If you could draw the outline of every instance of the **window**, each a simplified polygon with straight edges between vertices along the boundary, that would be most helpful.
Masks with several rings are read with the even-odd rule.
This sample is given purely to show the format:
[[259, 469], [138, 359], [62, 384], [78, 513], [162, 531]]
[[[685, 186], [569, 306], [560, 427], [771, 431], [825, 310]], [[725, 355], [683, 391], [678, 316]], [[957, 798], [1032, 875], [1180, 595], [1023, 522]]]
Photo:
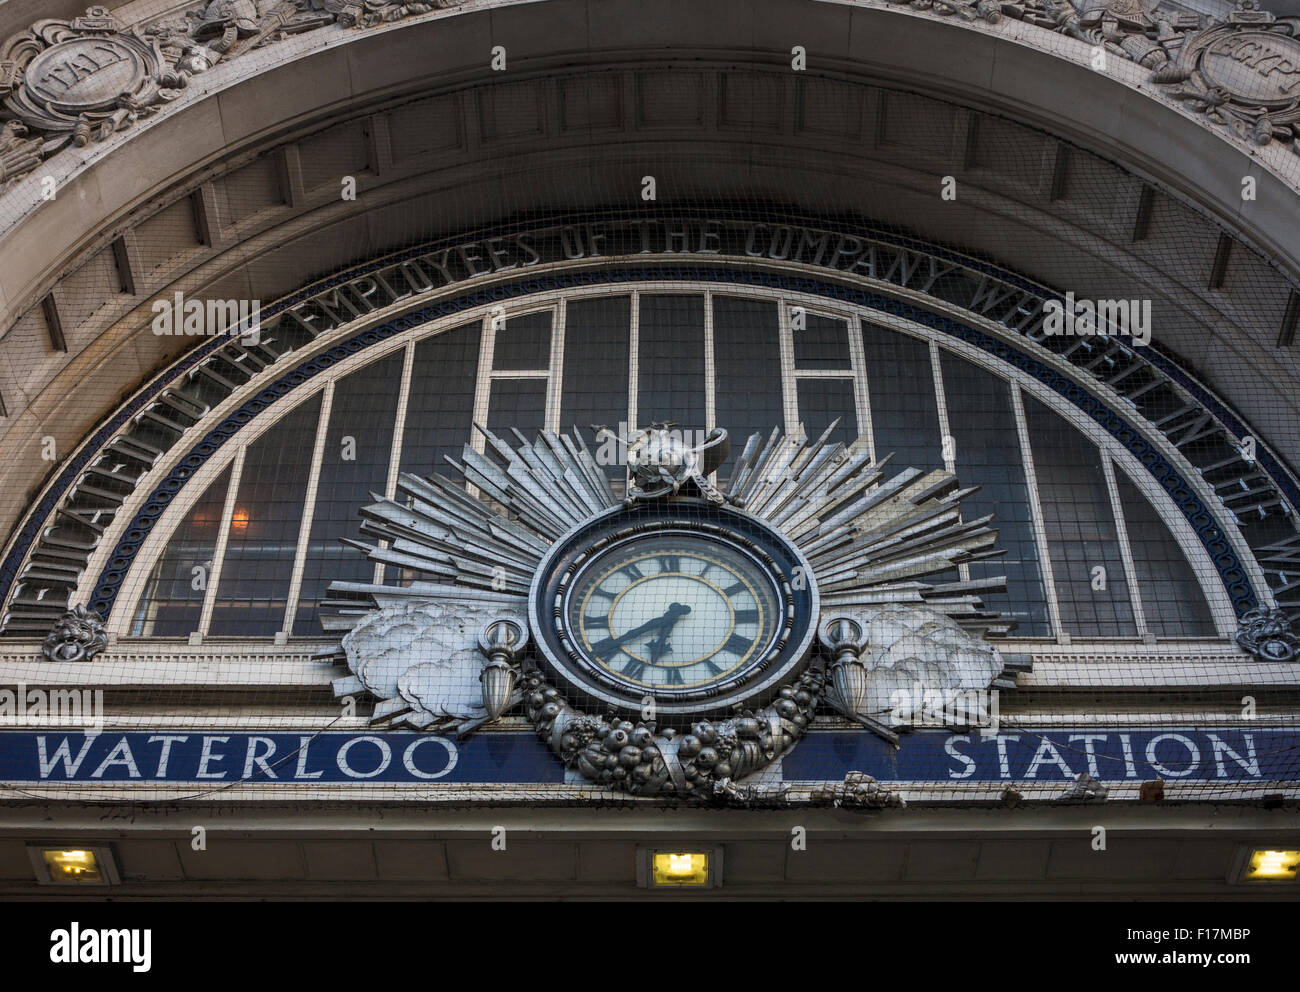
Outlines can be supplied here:
[[[446, 463], [476, 439], [475, 420], [513, 444], [514, 428], [530, 439], [540, 428], [579, 429], [594, 454], [602, 450], [593, 425], [620, 431], [666, 419], [691, 432], [721, 425], [732, 435], [732, 457], [718, 472], [723, 483], [750, 434], [802, 428], [813, 438], [837, 421], [832, 437], [848, 445], [862, 436], [878, 460], [893, 452], [885, 477], [909, 467], [953, 470], [971, 493], [962, 504], [967, 518], [991, 516], [1001, 554], [924, 581], [1007, 578], [1007, 591], [984, 594], [985, 605], [1017, 622], [1012, 636], [1042, 638], [1064, 632], [1076, 637], [1213, 636], [1216, 627], [1205, 590], [1218, 582], [1201, 550], [1166, 527], [1156, 493], [1145, 494], [1118, 461], [1033, 395], [1033, 384], [1019, 385], [942, 341], [886, 325], [869, 314], [793, 303], [773, 292], [655, 291], [585, 292], [489, 313], [445, 328], [415, 328], [371, 361], [347, 370], [283, 413], [260, 436], [235, 451], [175, 524], [151, 568], [130, 629], [136, 636], [323, 634], [317, 610], [331, 581], [383, 582], [385, 573], [348, 542], [362, 537], [358, 512], [374, 493], [392, 493], [398, 472], [455, 474]], [[618, 487], [626, 469], [617, 459], [597, 459]]]
[[1072, 635], [1137, 636], [1138, 632], [1111, 500], [1098, 449], [1067, 422], [1034, 398], [1025, 398], [1025, 409], [1063, 629]]

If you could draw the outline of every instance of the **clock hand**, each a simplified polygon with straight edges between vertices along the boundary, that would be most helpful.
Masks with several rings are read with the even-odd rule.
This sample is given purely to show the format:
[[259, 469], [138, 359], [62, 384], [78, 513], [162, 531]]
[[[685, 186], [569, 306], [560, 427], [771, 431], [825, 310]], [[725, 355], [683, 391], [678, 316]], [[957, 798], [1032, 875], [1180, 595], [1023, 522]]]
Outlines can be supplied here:
[[663, 653], [672, 650], [667, 640], [672, 628], [681, 617], [691, 612], [690, 607], [682, 604], [674, 603], [662, 621], [657, 637], [648, 643], [651, 664], [656, 663]]
[[690, 612], [690, 607], [677, 603], [673, 603], [664, 614], [626, 632], [613, 640], [613, 646], [621, 646], [627, 641], [658, 629], [666, 624], [670, 628], [683, 615]]

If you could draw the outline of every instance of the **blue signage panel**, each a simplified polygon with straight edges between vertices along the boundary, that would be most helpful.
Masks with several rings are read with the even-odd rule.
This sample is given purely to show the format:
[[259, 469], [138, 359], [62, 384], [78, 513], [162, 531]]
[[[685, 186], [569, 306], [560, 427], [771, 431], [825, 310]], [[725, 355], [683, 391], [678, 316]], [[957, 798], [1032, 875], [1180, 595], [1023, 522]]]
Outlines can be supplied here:
[[434, 734], [404, 733], [250, 733], [172, 731], [88, 734], [80, 732], [0, 732], [0, 782], [159, 782], [228, 783], [243, 780], [255, 782], [557, 783], [563, 780], [562, 763], [531, 733], [482, 733], [463, 741]]
[[[52, 731], [0, 732], [0, 782], [165, 782], [209, 784], [240, 782], [558, 784], [565, 779], [561, 762], [529, 732], [482, 732], [464, 741], [433, 734], [389, 732], [369, 733], [104, 732]], [[1190, 780], [1201, 781], [1283, 781], [1300, 779], [1300, 733], [1290, 729], [1203, 729], [1169, 728], [1141, 730], [1057, 729], [1042, 731], [1004, 728], [998, 735], [927, 730], [904, 735], [898, 751], [872, 734], [852, 731], [812, 731], [781, 763], [786, 781], [840, 782], [849, 771], [863, 771], [884, 782], [1066, 782], [1086, 771], [1102, 781]]]
[[881, 781], [1055, 782], [1072, 781], [1085, 772], [1102, 781], [1194, 780], [1217, 781], [1282, 781], [1300, 779], [1300, 733], [1291, 729], [1209, 729], [1163, 728], [1156, 730], [1055, 729], [1043, 731], [1005, 728], [997, 735], [982, 736], [978, 730], [960, 734], [943, 731], [923, 731], [903, 736], [899, 750], [871, 734], [859, 732], [813, 731], [783, 760], [783, 779], [790, 781], [841, 781], [848, 770], [863, 771]]

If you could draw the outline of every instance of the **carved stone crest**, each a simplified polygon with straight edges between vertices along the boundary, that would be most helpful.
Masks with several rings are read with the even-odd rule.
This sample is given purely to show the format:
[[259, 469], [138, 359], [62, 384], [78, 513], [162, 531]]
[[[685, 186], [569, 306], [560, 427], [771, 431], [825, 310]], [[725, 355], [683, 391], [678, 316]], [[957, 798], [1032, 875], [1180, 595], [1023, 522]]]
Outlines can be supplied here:
[[1151, 81], [1161, 85], [1166, 95], [1230, 131], [1235, 138], [1263, 146], [1274, 140], [1290, 143], [1292, 150], [1300, 152], [1300, 18], [1280, 17], [1260, 9], [1258, 0], [1240, 0], [1225, 19], [1206, 17], [1162, 0], [1004, 0], [1000, 4], [981, 0], [889, 0], [943, 16], [954, 15], [969, 21], [981, 16], [992, 23], [1005, 16], [1078, 39], [1106, 53], [1152, 69]]
[[75, 607], [65, 612], [45, 639], [42, 650], [46, 659], [53, 662], [74, 662], [89, 661], [107, 646], [107, 637], [102, 617], [85, 607]]
[[670, 422], [655, 423], [650, 429], [637, 431], [629, 438], [620, 440], [627, 450], [627, 460], [633, 474], [633, 484], [628, 493], [628, 503], [677, 495], [688, 482], [702, 495], [716, 503], [725, 502], [722, 496], [707, 478], [727, 458], [729, 451], [727, 431], [715, 427], [698, 445], [690, 446]]
[[1240, 625], [1234, 638], [1239, 646], [1262, 660], [1286, 662], [1295, 660], [1300, 653], [1300, 638], [1292, 632], [1288, 615], [1281, 610], [1269, 610], [1260, 608], [1241, 615]]
[[11, 67], [0, 75], [0, 89], [7, 113], [26, 127], [53, 135], [56, 141], [44, 149], [47, 154], [70, 141], [81, 146], [129, 126], [159, 104], [175, 98], [188, 79], [169, 68], [156, 44], [122, 25], [103, 7], [90, 7], [85, 16], [68, 21], [51, 19], [37, 22], [29, 30], [9, 39], [0, 50], [0, 63]]

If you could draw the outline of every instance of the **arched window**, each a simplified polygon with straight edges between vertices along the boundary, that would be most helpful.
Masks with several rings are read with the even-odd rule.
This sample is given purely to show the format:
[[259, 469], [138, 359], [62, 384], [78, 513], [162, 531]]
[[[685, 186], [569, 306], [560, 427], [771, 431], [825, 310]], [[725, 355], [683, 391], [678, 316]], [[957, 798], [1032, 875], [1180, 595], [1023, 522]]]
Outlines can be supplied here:
[[[1208, 638], [1232, 629], [1232, 614], [1209, 558], [1179, 511], [1132, 457], [1054, 394], [1006, 366], [900, 318], [764, 290], [727, 291], [681, 282], [632, 291], [575, 290], [415, 328], [356, 356], [275, 405], [239, 436], [205, 488], [169, 512], [170, 537], [161, 534], [139, 563], [131, 636], [321, 636], [320, 605], [332, 580], [401, 582], [348, 543], [362, 538], [358, 509], [376, 494], [392, 494], [399, 473], [450, 473], [466, 442], [482, 448], [474, 422], [501, 436], [577, 428], [596, 451], [596, 425], [619, 431], [668, 419], [684, 430], [728, 429], [735, 459], [748, 434], [798, 431], [866, 445], [877, 460], [890, 456], [886, 477], [908, 467], [953, 470], [965, 488], [964, 514], [992, 518], [1002, 554], [927, 581], [1006, 578], [1006, 591], [987, 591], [985, 605], [1016, 621], [1015, 638]], [[609, 462], [603, 467], [618, 487], [625, 469]]]

